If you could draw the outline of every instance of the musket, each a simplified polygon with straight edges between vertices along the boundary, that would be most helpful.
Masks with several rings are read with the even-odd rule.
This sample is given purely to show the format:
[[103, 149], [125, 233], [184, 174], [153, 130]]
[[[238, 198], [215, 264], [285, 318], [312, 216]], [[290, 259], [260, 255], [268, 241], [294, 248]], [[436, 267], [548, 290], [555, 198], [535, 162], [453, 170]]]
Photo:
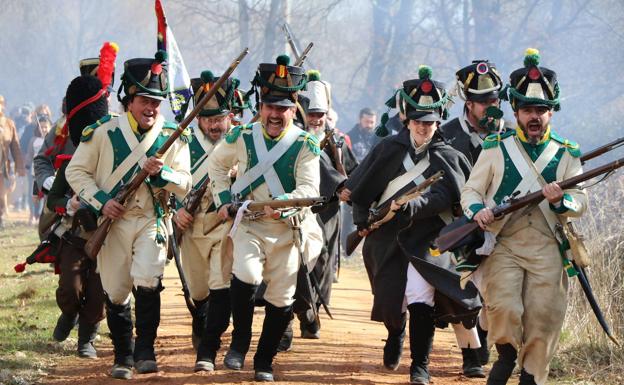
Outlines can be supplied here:
[[[302, 66], [308, 54], [312, 48], [313, 47], [313, 43], [311, 41], [303, 52], [301, 56], [297, 57], [296, 62], [295, 60], [294, 66]], [[257, 122], [260, 117], [259, 111], [258, 113], [252, 117], [248, 124], [252, 124], [256, 122]]]
[[[233, 61], [225, 72], [204, 95], [195, 106], [193, 110], [186, 116], [178, 126], [175, 132], [172, 133], [167, 140], [158, 150], [155, 155], [158, 158], [162, 158], [166, 152], [188, 126], [201, 110], [206, 103], [212, 98], [222, 85], [231, 75], [242, 60], [248, 53], [248, 48], [245, 48], [241, 54]], [[90, 258], [95, 259], [109, 231], [113, 221], [111, 218], [106, 217], [93, 234], [85, 246], [85, 251]], [[121, 189], [114, 199], [124, 206], [126, 202], [142, 184], [149, 175], [144, 169], [140, 170], [126, 187]]]
[[[402, 206], [410, 201], [419, 197], [428, 188], [443, 178], [444, 171], [440, 170], [422, 182], [399, 197], [394, 199], [395, 203]], [[370, 210], [367, 228], [365, 229], [369, 232], [373, 231], [392, 219], [396, 214], [396, 212], [391, 210], [391, 201], [388, 201], [378, 208]], [[355, 230], [346, 237], [346, 254], [350, 256], [357, 247], [364, 237], [359, 234], [359, 230]]]
[[[185, 202], [184, 209], [193, 217], [201, 204], [202, 199], [206, 192], [211, 179], [207, 176], [205, 179], [197, 189], [193, 189], [188, 195]], [[172, 223], [176, 237], [176, 242], [179, 247], [182, 241], [183, 230], [177, 227], [176, 223]]]
[[[458, 227], [456, 222], [464, 220], [461, 218], [446, 226], [445, 228], [454, 229], [446, 232], [442, 230], [434, 242], [441, 253], [454, 249], [464, 239], [479, 229], [479, 225], [473, 221], [468, 222]], [[528, 194], [520, 198], [513, 198], [491, 209], [495, 218], [499, 219], [510, 213], [532, 204], [540, 203], [544, 198], [541, 190]], [[611, 172], [623, 166], [624, 166], [624, 157], [617, 160], [557, 183], [563, 190], [571, 188], [583, 182], [600, 175]]]
[[584, 268], [578, 266], [574, 260], [572, 260], [572, 264], [578, 273], [578, 277], [580, 285], [599, 323], [609, 339], [613, 342], [619, 347], [620, 345], [616, 338], [614, 337], [606, 320], [600, 308], [594, 295], [590, 284], [588, 279]]
[[[299, 198], [279, 200], [281, 199], [266, 201], [252, 201], [245, 207], [248, 213], [247, 216], [251, 218], [255, 218], [264, 215], [264, 207], [267, 206], [274, 210], [285, 211], [307, 207], [317, 206], [327, 202], [327, 198], [322, 196], [320, 197]], [[231, 217], [235, 217], [238, 211], [244, 203], [236, 199], [227, 210]]]
[[196, 311], [195, 305], [191, 297], [186, 278], [182, 267], [179, 250], [179, 245], [176, 239], [182, 235], [176, 232], [180, 229], [172, 225], [172, 234], [170, 234], [170, 242], [169, 247], [175, 263], [176, 268], [178, 272], [182, 288], [181, 289], [183, 293], [184, 299], [187, 307], [192, 316], [194, 316]]
[[335, 163], [336, 170], [342, 175], [346, 177], [347, 175], [346, 171], [342, 162], [342, 158], [340, 150], [338, 145], [336, 142], [333, 129], [327, 126], [325, 130], [325, 136], [320, 144], [320, 148], [323, 149], [326, 147], [328, 147]]
[[607, 152], [609, 152], [623, 145], [624, 145], [624, 137], [620, 137], [620, 138], [614, 141], [583, 154], [580, 158], [581, 164], [582, 164]]

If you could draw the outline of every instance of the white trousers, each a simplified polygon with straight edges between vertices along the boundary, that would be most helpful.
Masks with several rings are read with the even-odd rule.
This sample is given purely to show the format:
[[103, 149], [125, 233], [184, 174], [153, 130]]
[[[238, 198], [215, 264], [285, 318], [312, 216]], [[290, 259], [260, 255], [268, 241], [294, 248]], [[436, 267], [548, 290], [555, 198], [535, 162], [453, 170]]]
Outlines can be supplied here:
[[[425, 280], [413, 265], [409, 262], [407, 273], [407, 280], [405, 294], [405, 305], [416, 303], [424, 303], [432, 307], [436, 304], [434, 300], [435, 288]], [[481, 347], [476, 327], [467, 330], [460, 322], [459, 324], [451, 324], [455, 333], [459, 348], [468, 348], [475, 349]]]

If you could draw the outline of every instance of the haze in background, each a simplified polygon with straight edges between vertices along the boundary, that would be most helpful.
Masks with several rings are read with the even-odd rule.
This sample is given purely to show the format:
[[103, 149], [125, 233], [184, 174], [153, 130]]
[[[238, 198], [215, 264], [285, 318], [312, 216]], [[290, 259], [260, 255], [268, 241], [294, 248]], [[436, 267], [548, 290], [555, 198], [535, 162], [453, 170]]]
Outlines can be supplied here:
[[[316, 44], [307, 61], [307, 68], [316, 67], [333, 86], [334, 107], [339, 113], [339, 128], [348, 132], [362, 107], [373, 107], [380, 114], [385, 111], [384, 102], [402, 81], [416, 76], [419, 63], [433, 67], [434, 79], [453, 84], [455, 71], [475, 59], [491, 59], [506, 79], [510, 72], [521, 66], [525, 48], [534, 47], [540, 50], [543, 65], [556, 71], [560, 80], [563, 101], [561, 111], [555, 114], [554, 126], [561, 134], [576, 139], [586, 151], [622, 135], [620, 117], [624, 102], [621, 91], [624, 87], [624, 2], [617, 0], [428, 0], [314, 0], [162, 0], [168, 22], [174, 33], [191, 76], [196, 78], [205, 68], [220, 74], [245, 45], [252, 51], [235, 73], [246, 90], [259, 61], [273, 61], [278, 54], [289, 51], [280, 25], [288, 20], [302, 50], [311, 40]], [[0, 54], [0, 93], [6, 97], [8, 110], [27, 102], [50, 104], [58, 117], [62, 97], [70, 80], [78, 75], [78, 63], [81, 58], [97, 57], [103, 41], [115, 41], [120, 45], [115, 83], [117, 89], [124, 60], [134, 57], [152, 57], [156, 49], [156, 23], [153, 0], [28, 0], [0, 0]], [[461, 100], [457, 99], [452, 116], [460, 113]], [[506, 117], [513, 119], [507, 104]]]

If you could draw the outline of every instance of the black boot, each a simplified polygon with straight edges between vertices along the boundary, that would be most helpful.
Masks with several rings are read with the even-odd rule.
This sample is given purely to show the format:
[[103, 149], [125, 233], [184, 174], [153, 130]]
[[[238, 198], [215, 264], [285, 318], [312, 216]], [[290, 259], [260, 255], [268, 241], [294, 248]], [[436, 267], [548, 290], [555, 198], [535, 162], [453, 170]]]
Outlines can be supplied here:
[[106, 309], [107, 323], [110, 333], [114, 349], [114, 365], [111, 374], [113, 378], [126, 379], [130, 379], [132, 375], [133, 357], [132, 326], [131, 310], [130, 303], [123, 305], [118, 305], [114, 304], [106, 297]]
[[202, 300], [193, 300], [195, 306], [195, 310], [192, 314], [192, 342], [193, 348], [197, 351], [203, 332], [206, 327], [206, 313], [208, 305], [208, 296]]
[[488, 331], [481, 328], [479, 322], [477, 322], [477, 330], [481, 346], [478, 350], [479, 361], [482, 366], [488, 364], [490, 356], [490, 354], [487, 341]]
[[161, 286], [155, 288], [150, 288], [139, 286], [134, 290], [135, 302], [135, 311], [136, 321], [135, 325], [136, 331], [136, 336], [134, 354], [135, 367], [138, 373], [152, 373], [158, 371], [154, 349], [154, 342], [157, 335], [157, 330], [160, 320], [160, 311], [161, 305], [160, 296]]
[[399, 327], [394, 326], [387, 322], [383, 323], [388, 331], [388, 336], [386, 340], [384, 348], [383, 361], [384, 366], [390, 370], [395, 370], [398, 368], [402, 354], [404, 338], [405, 337], [406, 319], [406, 313], [402, 313]]
[[[313, 309], [309, 309], [296, 314], [300, 322], [301, 337], [305, 339], [320, 339], [320, 326], [318, 322], [315, 318]], [[317, 315], [318, 313], [318, 306], [317, 308]]]
[[261, 334], [254, 359], [255, 381], [273, 382], [272, 365], [273, 357], [275, 357], [280, 340], [292, 318], [292, 306], [281, 307], [277, 307], [267, 302], [265, 312], [266, 312]]
[[534, 376], [525, 371], [524, 368], [521, 371], [520, 376], [519, 385], [536, 385], [535, 381]]
[[232, 339], [229, 349], [224, 359], [224, 364], [228, 369], [239, 370], [243, 368], [245, 356], [248, 352], [251, 340], [255, 293], [258, 286], [245, 283], [234, 276], [231, 282], [230, 294], [231, 302], [231, 309], [233, 322]]
[[478, 349], [462, 348], [463, 366], [462, 364], [463, 373], [466, 377], [473, 378], [485, 378], [485, 374], [481, 365], [479, 361]]
[[286, 329], [280, 340], [280, 342], [277, 349], [278, 352], [286, 352], [291, 350], [292, 349], [292, 345], [294, 333], [292, 327], [293, 321], [291, 318], [291, 320], [288, 324]]
[[55, 328], [53, 332], [53, 338], [58, 342], [62, 342], [67, 338], [78, 321], [78, 314], [69, 315], [65, 313], [61, 313], [57, 321]]
[[197, 358], [195, 367], [195, 371], [213, 371], [214, 367], [216, 355], [221, 345], [221, 336], [228, 329], [231, 309], [230, 289], [226, 289], [212, 290], [209, 296], [209, 300], [206, 309], [206, 318], [205, 327], [202, 333], [202, 337], [198, 346], [197, 353]]
[[412, 363], [410, 369], [410, 385], [429, 385], [430, 377], [428, 369], [429, 357], [431, 351], [435, 329], [433, 317], [433, 307], [427, 305], [423, 303], [415, 303], [408, 306], [409, 314], [410, 312], [409, 327], [410, 347]]
[[99, 323], [92, 324], [84, 322], [80, 319], [78, 330], [78, 341], [77, 352], [79, 357], [84, 358], [88, 358], [93, 359], [97, 358], [97, 353], [94, 344], [95, 339], [97, 336], [97, 332]]
[[510, 344], [496, 344], [496, 349], [498, 353], [498, 359], [493, 364], [488, 377], [487, 385], [506, 385], [508, 380], [511, 376], [516, 365], [517, 353], [516, 349]]

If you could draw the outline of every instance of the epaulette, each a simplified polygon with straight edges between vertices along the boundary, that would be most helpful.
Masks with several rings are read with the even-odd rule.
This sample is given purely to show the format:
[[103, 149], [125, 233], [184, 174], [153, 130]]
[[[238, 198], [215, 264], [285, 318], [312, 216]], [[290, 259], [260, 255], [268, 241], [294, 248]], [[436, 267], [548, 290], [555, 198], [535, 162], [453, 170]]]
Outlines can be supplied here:
[[551, 131], [550, 135], [551, 139], [552, 139], [559, 143], [564, 147], [565, 147], [570, 154], [571, 155], [576, 158], [580, 157], [581, 155], [580, 145], [575, 142], [565, 139], [556, 133], [552, 131]]
[[308, 147], [310, 151], [316, 155], [320, 155], [321, 150], [320, 149], [320, 144], [318, 139], [316, 136], [304, 131], [300, 134]]
[[485, 149], [497, 148], [500, 142], [504, 139], [511, 136], [515, 135], [515, 130], [508, 130], [504, 132], [488, 135], [484, 140], [482, 146], [482, 147], [485, 151]]
[[[192, 139], [192, 131], [190, 127], [186, 127], [180, 134], [178, 139], [185, 143], [189, 143]], [[178, 129], [178, 124], [175, 122], [168, 121], [164, 121], [163, 123], [163, 127], [161, 128], [174, 131]]]
[[253, 125], [254, 124], [246, 124], [248, 125], [244, 125], [236, 126], [232, 128], [226, 133], [225, 137], [225, 141], [230, 144], [236, 142], [236, 141], [242, 132], [244, 130], [248, 130], [252, 129]]
[[94, 123], [84, 128], [80, 139], [81, 142], [86, 142], [90, 140], [96, 128], [111, 120], [114, 117], [119, 115], [112, 114], [108, 114], [99, 119]]

